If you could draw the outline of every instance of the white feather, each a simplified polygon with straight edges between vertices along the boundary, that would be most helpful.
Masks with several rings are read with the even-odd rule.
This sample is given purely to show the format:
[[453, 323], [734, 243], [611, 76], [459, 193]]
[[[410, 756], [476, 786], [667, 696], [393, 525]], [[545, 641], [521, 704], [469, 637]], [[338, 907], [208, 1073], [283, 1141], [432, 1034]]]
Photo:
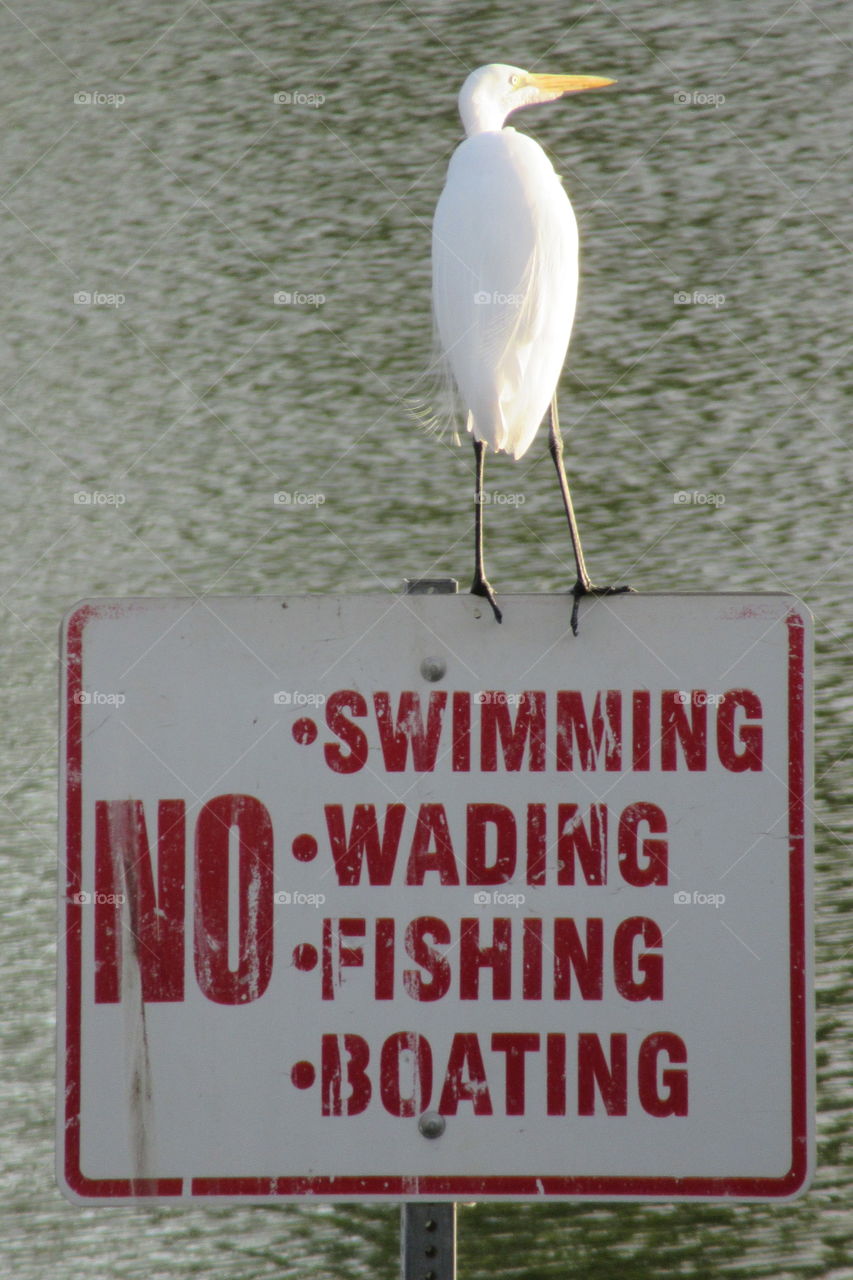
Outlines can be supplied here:
[[445, 187], [436, 210], [433, 228], [433, 307], [443, 350], [468, 413], [467, 430], [493, 448], [520, 459], [529, 447], [553, 396], [566, 353], [574, 317], [578, 272], [578, 242], [575, 215], [557, 174], [541, 147], [532, 139], [509, 128], [479, 132], [463, 141], [452, 157]]

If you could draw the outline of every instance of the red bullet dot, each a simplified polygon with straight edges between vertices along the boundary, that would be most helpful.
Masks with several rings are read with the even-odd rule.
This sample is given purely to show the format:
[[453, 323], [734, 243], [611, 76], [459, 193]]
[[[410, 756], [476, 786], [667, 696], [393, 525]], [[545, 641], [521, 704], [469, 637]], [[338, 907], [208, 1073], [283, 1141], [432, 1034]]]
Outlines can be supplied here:
[[292, 735], [295, 741], [301, 745], [310, 745], [316, 739], [317, 733], [317, 727], [313, 720], [307, 717], [296, 720], [292, 727]]
[[303, 1089], [309, 1088], [314, 1084], [316, 1073], [313, 1064], [307, 1061], [300, 1061], [293, 1065], [291, 1072], [291, 1081], [296, 1088]]
[[295, 858], [302, 862], [310, 862], [316, 857], [318, 850], [318, 842], [311, 834], [302, 834], [293, 839], [292, 845], [292, 851]]
[[293, 961], [297, 969], [301, 971], [310, 971], [315, 968], [318, 960], [318, 953], [316, 948], [311, 944], [300, 944], [293, 949]]

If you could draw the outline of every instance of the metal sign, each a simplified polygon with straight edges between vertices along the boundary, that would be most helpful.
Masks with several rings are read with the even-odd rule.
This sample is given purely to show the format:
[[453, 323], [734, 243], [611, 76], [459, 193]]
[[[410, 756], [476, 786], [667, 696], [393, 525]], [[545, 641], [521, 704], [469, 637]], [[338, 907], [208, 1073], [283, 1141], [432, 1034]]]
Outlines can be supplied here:
[[792, 597], [731, 595], [631, 596], [589, 604], [574, 639], [566, 597], [509, 596], [501, 627], [481, 600], [467, 595], [98, 601], [77, 605], [64, 624], [58, 1163], [62, 1187], [74, 1200], [265, 1201], [298, 1197], [384, 1199], [792, 1197], [808, 1184], [812, 1149], [809, 859], [810, 617]]

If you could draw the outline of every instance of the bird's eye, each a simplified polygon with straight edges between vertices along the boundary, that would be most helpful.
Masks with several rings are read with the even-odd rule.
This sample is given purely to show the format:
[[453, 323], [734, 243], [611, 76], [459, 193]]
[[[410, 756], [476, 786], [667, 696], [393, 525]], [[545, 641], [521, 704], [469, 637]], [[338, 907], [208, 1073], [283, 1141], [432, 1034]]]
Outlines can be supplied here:
[[510, 86], [514, 88], [518, 86], [520, 82], [520, 77], [516, 74], [512, 74], [509, 79]]

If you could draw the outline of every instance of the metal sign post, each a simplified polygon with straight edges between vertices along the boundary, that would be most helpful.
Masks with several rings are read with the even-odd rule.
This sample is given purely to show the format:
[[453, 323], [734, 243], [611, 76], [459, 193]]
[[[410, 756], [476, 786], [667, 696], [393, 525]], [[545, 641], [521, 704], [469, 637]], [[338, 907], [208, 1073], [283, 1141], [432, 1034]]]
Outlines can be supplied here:
[[401, 1280], [456, 1280], [456, 1203], [437, 1203], [411, 1202], [403, 1205], [401, 1212]]

